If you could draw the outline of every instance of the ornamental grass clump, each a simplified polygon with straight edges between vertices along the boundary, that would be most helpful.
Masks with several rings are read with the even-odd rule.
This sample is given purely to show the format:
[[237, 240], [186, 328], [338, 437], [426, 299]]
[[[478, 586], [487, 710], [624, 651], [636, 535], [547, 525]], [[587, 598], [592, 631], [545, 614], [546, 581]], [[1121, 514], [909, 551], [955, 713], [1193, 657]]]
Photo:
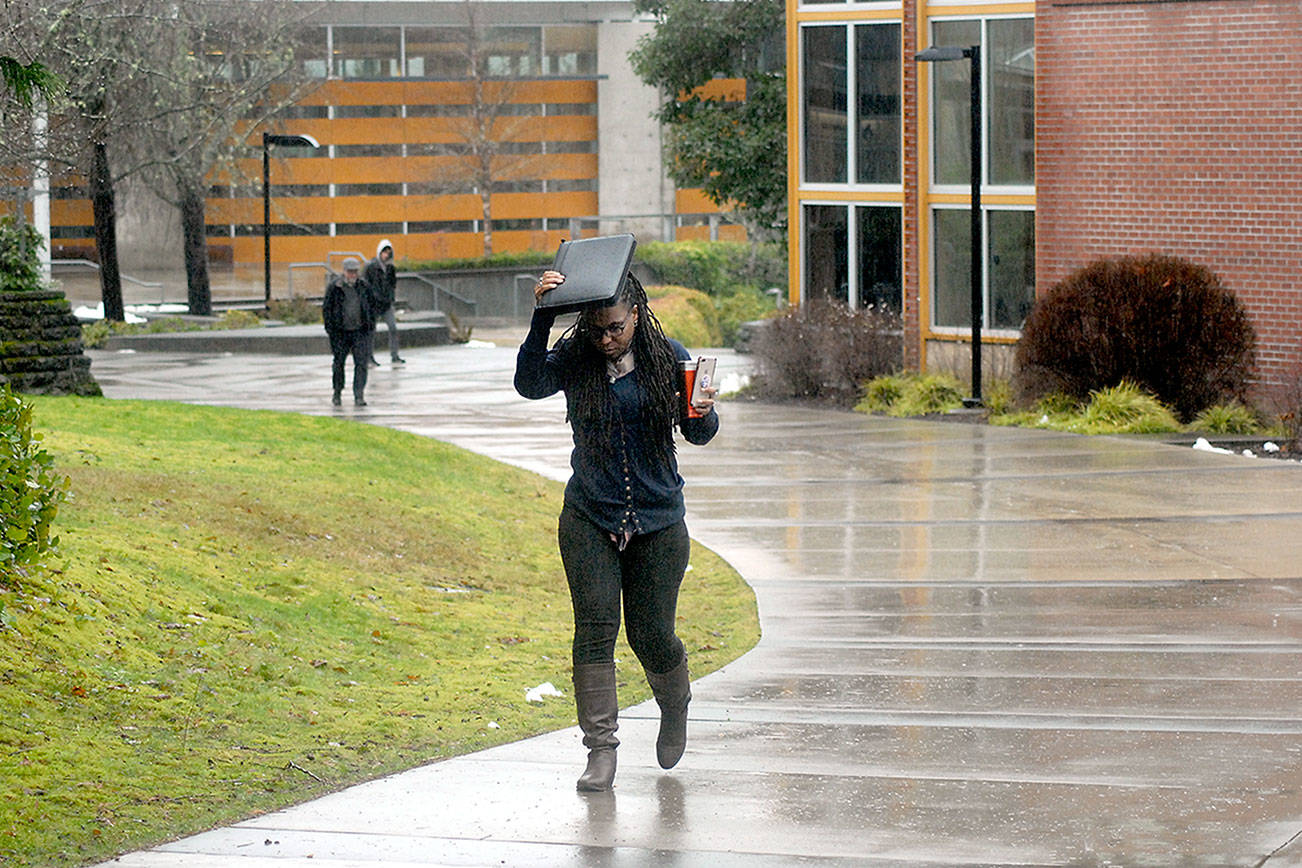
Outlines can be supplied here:
[[1081, 413], [1078, 430], [1082, 433], [1093, 434], [1140, 433], [1161, 433], [1177, 431], [1181, 428], [1173, 413], [1155, 397], [1132, 382], [1124, 381], [1118, 385], [1095, 391]]
[[1217, 404], [1205, 409], [1197, 415], [1189, 427], [1195, 431], [1226, 435], [1248, 435], [1260, 432], [1263, 426], [1256, 412], [1240, 403], [1235, 402], [1227, 404]]
[[1018, 400], [1024, 405], [1052, 391], [1083, 400], [1092, 393], [1128, 381], [1153, 394], [1186, 422], [1210, 405], [1245, 398], [1255, 355], [1255, 333], [1243, 306], [1209, 269], [1176, 257], [1155, 254], [1097, 261], [1067, 277], [1036, 302], [1024, 325], [1016, 356]]
[[895, 417], [931, 415], [950, 411], [962, 407], [963, 385], [953, 375], [942, 373], [908, 372], [875, 378], [865, 385], [865, 396], [855, 407], [856, 412], [879, 413]]

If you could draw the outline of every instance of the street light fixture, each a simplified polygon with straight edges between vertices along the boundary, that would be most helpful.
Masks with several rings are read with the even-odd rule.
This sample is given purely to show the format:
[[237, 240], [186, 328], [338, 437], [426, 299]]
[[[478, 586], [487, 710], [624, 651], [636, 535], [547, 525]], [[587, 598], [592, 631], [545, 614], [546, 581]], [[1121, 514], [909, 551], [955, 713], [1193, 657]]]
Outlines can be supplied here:
[[982, 248], [981, 207], [981, 183], [983, 164], [982, 141], [980, 45], [967, 47], [951, 46], [933, 46], [915, 55], [915, 60], [921, 62], [935, 62], [956, 61], [966, 58], [970, 59], [970, 196], [971, 202], [970, 239], [971, 325], [971, 397], [963, 400], [964, 406], [977, 407], [982, 406], [981, 375], [981, 333], [983, 318], [983, 276], [984, 260]]
[[274, 134], [263, 132], [262, 137], [264, 221], [264, 298], [268, 309], [271, 298], [270, 210], [269, 177], [269, 150], [271, 145], [320, 148], [320, 144], [312, 136], [291, 134]]

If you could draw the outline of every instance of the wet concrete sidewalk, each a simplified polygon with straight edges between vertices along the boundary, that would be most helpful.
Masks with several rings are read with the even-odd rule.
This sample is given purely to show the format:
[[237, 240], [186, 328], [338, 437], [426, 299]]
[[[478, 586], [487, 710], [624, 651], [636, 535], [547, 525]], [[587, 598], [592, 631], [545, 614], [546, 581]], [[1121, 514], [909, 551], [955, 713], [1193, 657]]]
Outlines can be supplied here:
[[[689, 746], [679, 768], [663, 773], [654, 762], [655, 709], [649, 703], [623, 713], [615, 793], [581, 797], [573, 788], [585, 755], [575, 728], [450, 760], [120, 859], [118, 866], [420, 866], [1157, 865], [1302, 865], [1302, 466], [1142, 442], [728, 402], [720, 436], [707, 448], [681, 447], [692, 534], [728, 558], [756, 589], [764, 636], [755, 651], [694, 685]], [[405, 351], [407, 366], [372, 371], [367, 408], [330, 409], [328, 358], [94, 354], [93, 372], [111, 397], [157, 398], [345, 416], [434, 436], [559, 479], [567, 476], [568, 436], [561, 399], [527, 402], [510, 390], [515, 348], [450, 347]], [[725, 371], [745, 363], [725, 354]]]

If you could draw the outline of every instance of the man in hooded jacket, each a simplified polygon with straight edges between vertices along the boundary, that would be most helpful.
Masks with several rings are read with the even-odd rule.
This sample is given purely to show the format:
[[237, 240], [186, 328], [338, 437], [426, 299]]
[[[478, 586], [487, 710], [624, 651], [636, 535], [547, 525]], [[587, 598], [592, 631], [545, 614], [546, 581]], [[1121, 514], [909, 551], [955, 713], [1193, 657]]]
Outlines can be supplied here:
[[375, 306], [375, 316], [376, 324], [382, 318], [387, 325], [391, 363], [402, 364], [406, 361], [399, 356], [399, 342], [394, 309], [396, 286], [396, 271], [393, 264], [394, 252], [390, 241], [384, 238], [377, 246], [376, 256], [366, 266], [364, 279], [371, 288]]

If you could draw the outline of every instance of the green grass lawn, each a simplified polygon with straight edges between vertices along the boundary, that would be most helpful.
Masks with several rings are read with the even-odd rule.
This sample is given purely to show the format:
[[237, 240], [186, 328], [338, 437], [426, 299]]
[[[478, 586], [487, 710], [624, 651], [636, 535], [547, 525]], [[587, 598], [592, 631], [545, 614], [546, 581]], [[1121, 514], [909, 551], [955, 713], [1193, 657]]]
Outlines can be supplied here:
[[[569, 670], [570, 606], [554, 538], [562, 486], [443, 443], [347, 420], [147, 402], [35, 397], [35, 426], [73, 486], [54, 527], [62, 540], [51, 574], [0, 590], [0, 863], [19, 866], [84, 863], [298, 802], [372, 777], [573, 724]], [[753, 593], [719, 557], [695, 545], [680, 604], [680, 630], [698, 677], [738, 657], [758, 640]], [[650, 696], [636, 659], [621, 641], [619, 658], [622, 705]], [[525, 690], [552, 681], [567, 697], [528, 704]]]

